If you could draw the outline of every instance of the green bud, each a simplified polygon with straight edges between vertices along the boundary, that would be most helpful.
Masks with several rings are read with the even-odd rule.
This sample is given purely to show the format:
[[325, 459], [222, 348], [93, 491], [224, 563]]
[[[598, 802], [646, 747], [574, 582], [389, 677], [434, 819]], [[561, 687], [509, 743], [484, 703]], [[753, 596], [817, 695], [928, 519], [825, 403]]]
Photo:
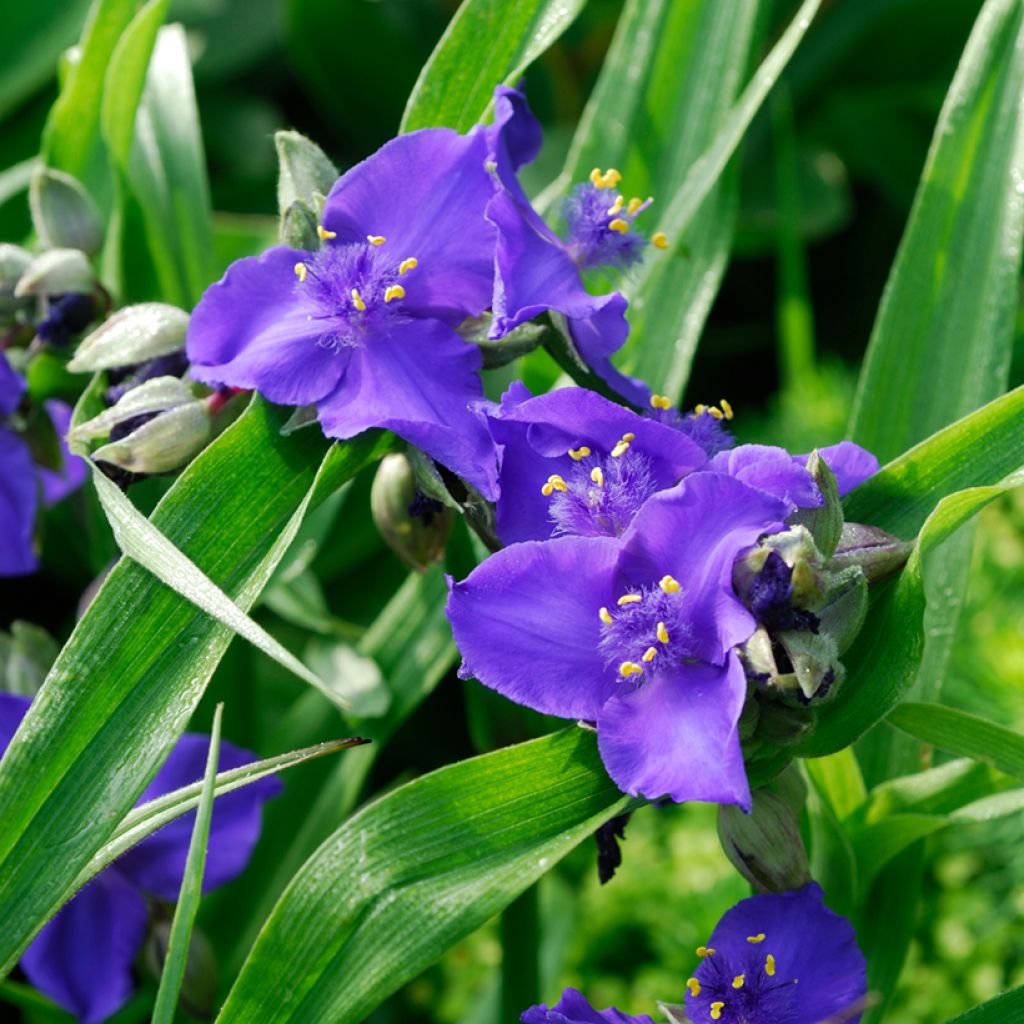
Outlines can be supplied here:
[[425, 512], [417, 514], [415, 504], [422, 495], [418, 490], [414, 470], [407, 456], [400, 454], [391, 454], [383, 458], [372, 485], [370, 500], [373, 519], [382, 537], [403, 562], [413, 568], [423, 572], [442, 557], [454, 522], [453, 510], [430, 499], [431, 504]]
[[879, 528], [857, 523], [845, 523], [839, 544], [830, 562], [830, 569], [841, 570], [854, 565], [860, 567], [870, 584], [899, 570], [905, 563], [914, 546]]
[[57, 248], [43, 253], [33, 259], [20, 278], [14, 292], [15, 297], [56, 295], [73, 292], [87, 294], [93, 291], [96, 281], [94, 272], [85, 254], [77, 249]]
[[851, 566], [839, 572], [830, 574], [830, 583], [824, 607], [818, 612], [821, 632], [831, 637], [835, 642], [838, 655], [845, 653], [862, 627], [867, 614], [868, 602], [868, 590], [867, 579], [859, 566]]
[[40, 240], [47, 249], [64, 248], [77, 249], [92, 257], [100, 250], [103, 240], [103, 224], [98, 208], [84, 187], [71, 175], [45, 167], [39, 167], [32, 176], [29, 188], [29, 202], [33, 225]]
[[814, 727], [814, 712], [805, 705], [794, 706], [785, 704], [771, 695], [771, 691], [765, 690], [758, 698], [761, 710], [755, 737], [759, 740], [778, 746], [790, 745], [805, 737]]
[[94, 372], [98, 370], [129, 366], [175, 352], [184, 347], [189, 318], [189, 314], [180, 309], [163, 303], [149, 302], [126, 307], [115, 313], [82, 340], [74, 356], [67, 365], [71, 372]]
[[805, 526], [809, 531], [817, 548], [825, 558], [830, 557], [839, 543], [844, 521], [844, 516], [835, 476], [818, 451], [814, 450], [808, 458], [807, 468], [824, 500], [821, 507], [799, 510], [788, 519], [789, 524]]
[[[189, 942], [179, 999], [182, 1008], [192, 1016], [201, 1019], [212, 1019], [217, 1005], [218, 973], [216, 957], [210, 942], [198, 927], [193, 927]], [[155, 922], [151, 929], [146, 943], [144, 957], [145, 965], [155, 978], [159, 979], [162, 975], [169, 948], [172, 922], [162, 919]]]
[[314, 194], [328, 195], [339, 175], [338, 170], [316, 143], [296, 131], [281, 131], [275, 132], [275, 145], [279, 159], [278, 204], [282, 219], [294, 200], [300, 200], [308, 204], [314, 200]]
[[484, 369], [494, 369], [507, 364], [539, 347], [544, 341], [549, 329], [543, 325], [534, 323], [524, 323], [499, 340], [488, 337], [493, 319], [491, 315], [486, 313], [480, 316], [468, 318], [458, 327], [458, 333], [466, 340], [478, 346], [481, 352]]
[[16, 619], [11, 626], [10, 633], [0, 633], [0, 691], [32, 698], [40, 688], [58, 654], [58, 646], [44, 629]]
[[93, 418], [77, 425], [68, 434], [68, 442], [77, 453], [86, 454], [88, 441], [109, 435], [116, 426], [141, 416], [159, 413], [194, 402], [194, 396], [188, 383], [172, 376], [164, 376], [151, 379], [128, 391], [112, 406]]
[[844, 673], [838, 658], [837, 644], [826, 632], [813, 633], [805, 630], [797, 631], [783, 631], [777, 634], [776, 639], [783, 647], [792, 666], [792, 672], [779, 677], [777, 684], [783, 691], [792, 691], [795, 683], [806, 700], [812, 700], [825, 685], [829, 690], [840, 682]]
[[752, 811], [748, 816], [735, 806], [723, 806], [719, 808], [718, 831], [723, 851], [744, 878], [759, 892], [782, 892], [799, 888], [811, 880], [808, 856], [800, 834], [798, 815], [785, 798], [766, 790], [757, 790], [752, 795]]
[[296, 199], [291, 202], [281, 215], [279, 234], [281, 243], [290, 247], [310, 251], [316, 250], [321, 245], [317, 230], [318, 226], [318, 216], [306, 201]]
[[104, 462], [136, 474], [158, 474], [173, 471], [186, 463], [206, 445], [211, 433], [211, 416], [206, 401], [196, 400], [161, 413], [144, 423], [125, 437], [105, 445], [93, 452], [92, 457], [95, 462]]
[[0, 243], [0, 330], [5, 329], [14, 323], [19, 312], [30, 307], [33, 301], [28, 297], [15, 297], [15, 290], [20, 279], [32, 261], [32, 256], [27, 250], [9, 243]]

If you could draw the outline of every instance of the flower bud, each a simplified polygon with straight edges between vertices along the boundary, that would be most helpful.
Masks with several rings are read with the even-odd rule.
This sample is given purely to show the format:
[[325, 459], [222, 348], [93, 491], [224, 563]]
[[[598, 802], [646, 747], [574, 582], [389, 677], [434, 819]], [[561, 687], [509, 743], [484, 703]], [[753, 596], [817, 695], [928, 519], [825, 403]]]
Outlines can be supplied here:
[[14, 291], [15, 297], [61, 295], [69, 293], [87, 294], [92, 292], [96, 282], [93, 270], [85, 254], [77, 249], [57, 248], [43, 253], [34, 259], [21, 276]]
[[402, 454], [390, 454], [383, 459], [375, 477], [371, 490], [371, 510], [374, 521], [382, 537], [403, 562], [412, 568], [423, 571], [442, 557], [454, 520], [452, 511], [433, 499], [425, 496], [417, 489], [415, 474], [408, 457]]
[[[193, 927], [188, 947], [184, 974], [179, 996], [182, 1007], [192, 1016], [202, 1019], [211, 1019], [217, 1006], [218, 972], [216, 957], [210, 942], [198, 927]], [[172, 925], [171, 921], [161, 919], [154, 923], [146, 943], [144, 958], [146, 966], [156, 979], [162, 976], [168, 952]]]
[[499, 339], [490, 338], [489, 333], [493, 319], [491, 315], [486, 313], [480, 316], [467, 318], [456, 330], [466, 340], [480, 348], [484, 369], [494, 369], [507, 364], [539, 347], [550, 329], [541, 324], [527, 323], [521, 325]]
[[34, 228], [44, 246], [49, 249], [62, 248], [77, 249], [92, 257], [100, 250], [103, 240], [103, 227], [100, 213], [90, 195], [73, 176], [46, 167], [39, 167], [33, 174], [29, 188], [29, 202]]
[[746, 815], [736, 806], [721, 806], [719, 810], [718, 829], [721, 845], [729, 860], [758, 892], [782, 892], [799, 888], [811, 880], [808, 856], [800, 834], [798, 814], [786, 799], [768, 790], [756, 790], [752, 795], [752, 811]]
[[190, 385], [176, 377], [164, 376], [149, 380], [124, 394], [112, 407], [105, 410], [97, 416], [74, 427], [68, 434], [68, 443], [84, 454], [86, 442], [108, 435], [118, 427], [142, 416], [151, 417], [156, 414], [192, 403], [194, 399]]
[[179, 308], [162, 303], [149, 302], [126, 307], [115, 313], [99, 327], [84, 338], [67, 368], [73, 372], [87, 372], [139, 364], [183, 349], [190, 315]]
[[32, 255], [26, 250], [10, 243], [0, 243], [0, 331], [10, 326], [18, 312], [31, 306], [31, 299], [27, 297], [15, 297], [15, 292], [18, 282], [32, 261]]
[[868, 582], [872, 583], [901, 569], [913, 548], [913, 543], [904, 541], [879, 528], [857, 523], [846, 523], [843, 528], [839, 544], [830, 562], [830, 569], [839, 570], [855, 565], [861, 568]]
[[795, 706], [785, 704], [771, 696], [771, 691], [765, 691], [757, 696], [761, 711], [755, 735], [757, 740], [777, 746], [785, 746], [795, 743], [806, 736], [814, 728], [814, 711], [805, 705]]
[[821, 632], [831, 637], [835, 642], [838, 655], [845, 653], [859, 632], [866, 617], [868, 605], [868, 587], [865, 575], [859, 566], [854, 565], [832, 574], [825, 605], [818, 613]]
[[[275, 145], [279, 159], [278, 204], [282, 219], [295, 199], [309, 204], [315, 202], [315, 193], [326, 197], [339, 176], [339, 171], [315, 142], [295, 131], [277, 131], [275, 135]], [[320, 211], [314, 208], [317, 216]]]
[[818, 550], [826, 558], [830, 557], [838, 545], [844, 523], [844, 516], [835, 476], [831, 468], [815, 449], [808, 458], [806, 467], [823, 498], [823, 504], [816, 508], [800, 509], [787, 520], [792, 525], [802, 525], [808, 529]]
[[211, 434], [211, 418], [207, 402], [197, 399], [149, 418], [125, 436], [109, 443], [92, 453], [94, 462], [107, 464], [132, 474], [158, 474], [172, 471], [183, 465], [205, 446]]
[[281, 243], [290, 247], [310, 251], [316, 250], [321, 244], [318, 235], [318, 217], [306, 201], [296, 199], [291, 202], [281, 215], [279, 234]]
[[10, 627], [10, 633], [0, 633], [0, 692], [33, 698], [40, 688], [58, 654], [58, 647], [46, 631], [26, 622], [15, 620]]

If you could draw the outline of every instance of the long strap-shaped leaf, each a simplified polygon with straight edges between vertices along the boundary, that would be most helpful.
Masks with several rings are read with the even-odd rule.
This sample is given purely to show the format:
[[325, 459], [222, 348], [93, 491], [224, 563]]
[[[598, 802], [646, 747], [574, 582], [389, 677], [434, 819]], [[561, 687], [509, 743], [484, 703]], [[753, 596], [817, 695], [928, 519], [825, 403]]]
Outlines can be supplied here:
[[1024, 1016], [1024, 985], [984, 1003], [963, 1014], [949, 1020], [946, 1024], [1007, 1024]]
[[[9, 970], [35, 932], [57, 908], [70, 887], [135, 802], [186, 725], [233, 634], [140, 567], [125, 559], [113, 570], [57, 660], [0, 767], [0, 971]], [[286, 438], [279, 434], [286, 414], [255, 399], [245, 414], [199, 456], [162, 500], [151, 523], [243, 609], [250, 608], [284, 552], [296, 513], [315, 486], [323, 493], [343, 482], [388, 447], [389, 437], [370, 435], [330, 448], [318, 431], [303, 431]]]
[[354, 1024], [365, 1019], [375, 1006], [516, 897], [582, 839], [629, 804], [608, 777], [599, 759], [593, 734], [575, 728], [440, 769], [376, 801], [341, 826], [304, 865], [269, 918], [220, 1015], [218, 1024]]

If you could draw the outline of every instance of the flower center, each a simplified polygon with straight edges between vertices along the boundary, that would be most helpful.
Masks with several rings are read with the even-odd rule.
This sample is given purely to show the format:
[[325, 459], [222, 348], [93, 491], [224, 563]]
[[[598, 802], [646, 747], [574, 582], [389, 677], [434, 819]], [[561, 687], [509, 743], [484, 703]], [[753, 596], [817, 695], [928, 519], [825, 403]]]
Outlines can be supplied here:
[[619, 536], [626, 530], [641, 507], [657, 488], [650, 459], [632, 447], [633, 433], [626, 433], [607, 455], [598, 454], [585, 444], [567, 451], [573, 463], [566, 475], [552, 474], [541, 488], [542, 494], [550, 499], [549, 513], [556, 526], [556, 534], [587, 536]]
[[687, 1014], [697, 1024], [712, 1020], [721, 1024], [802, 1024], [795, 1016], [794, 989], [800, 979], [785, 977], [784, 968], [765, 945], [767, 938], [765, 933], [747, 936], [748, 949], [742, 957], [726, 957], [719, 951], [702, 946], [696, 950], [702, 961], [694, 975], [687, 982]]
[[666, 664], [677, 663], [690, 656], [691, 630], [682, 609], [682, 587], [674, 577], [666, 575], [655, 585], [631, 589], [619, 597], [614, 608], [602, 607], [598, 613], [601, 622], [599, 648], [607, 664], [616, 668], [623, 679], [642, 683], [643, 676]]
[[418, 267], [416, 257], [407, 257], [397, 260], [385, 248], [386, 238], [371, 234], [364, 243], [331, 244], [336, 234], [321, 227], [319, 232], [325, 246], [295, 265], [296, 293], [310, 309], [309, 318], [323, 324], [319, 345], [336, 350], [361, 344], [366, 332], [386, 330], [388, 323], [407, 317], [403, 301], [406, 296], [407, 275]]

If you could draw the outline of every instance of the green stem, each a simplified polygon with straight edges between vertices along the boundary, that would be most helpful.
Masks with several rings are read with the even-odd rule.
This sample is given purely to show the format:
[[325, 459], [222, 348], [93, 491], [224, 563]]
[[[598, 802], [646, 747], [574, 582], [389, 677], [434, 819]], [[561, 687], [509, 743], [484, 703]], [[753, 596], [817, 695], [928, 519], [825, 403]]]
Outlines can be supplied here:
[[509, 905], [501, 916], [500, 931], [502, 954], [499, 1019], [503, 1023], [518, 1021], [522, 1013], [531, 1006], [541, 1002], [539, 958], [540, 949], [538, 887], [535, 883]]

